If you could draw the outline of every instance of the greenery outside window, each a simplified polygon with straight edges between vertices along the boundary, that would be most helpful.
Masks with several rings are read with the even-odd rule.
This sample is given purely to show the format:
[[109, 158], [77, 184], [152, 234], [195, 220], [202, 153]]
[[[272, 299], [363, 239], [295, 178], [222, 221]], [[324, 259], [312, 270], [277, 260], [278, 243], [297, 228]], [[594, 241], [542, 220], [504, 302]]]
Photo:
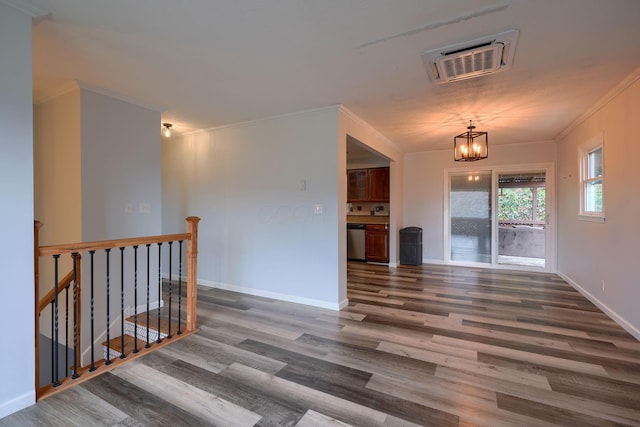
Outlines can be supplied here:
[[589, 142], [580, 147], [580, 209], [579, 216], [581, 219], [599, 222], [604, 222], [604, 150], [603, 135], [600, 134]]
[[498, 218], [500, 222], [519, 222], [541, 227], [545, 226], [546, 216], [546, 191], [543, 183], [541, 187], [531, 186], [515, 188], [500, 188], [498, 201], [499, 205], [498, 214]]

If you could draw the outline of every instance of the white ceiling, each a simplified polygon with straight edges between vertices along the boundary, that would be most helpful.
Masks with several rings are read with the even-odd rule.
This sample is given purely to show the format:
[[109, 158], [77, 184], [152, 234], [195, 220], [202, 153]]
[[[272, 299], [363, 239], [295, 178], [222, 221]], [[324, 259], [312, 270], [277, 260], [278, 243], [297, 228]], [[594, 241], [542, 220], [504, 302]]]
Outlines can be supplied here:
[[[33, 24], [33, 77], [35, 99], [49, 96], [75, 80], [149, 104], [166, 107], [161, 119], [174, 123], [175, 131], [182, 132], [338, 104], [346, 106], [407, 152], [450, 148], [453, 136], [464, 131], [472, 118], [480, 131], [488, 131], [491, 144], [553, 140], [604, 95], [640, 66], [640, 0], [185, 0], [24, 0], [51, 13]], [[520, 31], [512, 70], [440, 86], [430, 82], [420, 57], [424, 51], [499, 32], [512, 27]]]

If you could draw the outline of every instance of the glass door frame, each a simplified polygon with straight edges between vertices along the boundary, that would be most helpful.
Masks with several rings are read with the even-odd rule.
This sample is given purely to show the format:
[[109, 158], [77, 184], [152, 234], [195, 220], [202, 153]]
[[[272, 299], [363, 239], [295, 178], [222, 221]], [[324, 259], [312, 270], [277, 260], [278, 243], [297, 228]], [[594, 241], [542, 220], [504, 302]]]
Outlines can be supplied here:
[[[443, 237], [444, 246], [443, 251], [444, 264], [500, 269], [543, 272], [556, 272], [556, 248], [557, 242], [556, 237], [555, 168], [555, 163], [537, 163], [535, 164], [499, 165], [490, 165], [486, 166], [474, 164], [466, 165], [455, 168], [445, 168], [444, 172]], [[502, 174], [529, 173], [535, 171], [545, 172], [546, 206], [545, 249], [545, 267], [525, 266], [498, 263], [498, 200], [499, 188], [498, 177]], [[467, 262], [455, 261], [451, 259], [450, 208], [450, 175], [482, 173], [492, 172], [492, 197], [491, 204], [492, 214], [491, 263]]]

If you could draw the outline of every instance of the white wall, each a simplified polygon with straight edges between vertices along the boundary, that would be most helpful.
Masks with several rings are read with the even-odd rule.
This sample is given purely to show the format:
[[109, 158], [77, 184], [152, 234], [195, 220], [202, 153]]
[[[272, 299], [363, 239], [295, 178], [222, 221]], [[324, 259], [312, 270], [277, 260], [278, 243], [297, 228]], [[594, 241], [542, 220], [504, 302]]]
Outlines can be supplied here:
[[[337, 107], [328, 108], [224, 127], [163, 141], [163, 233], [186, 229], [184, 218], [189, 215], [200, 216], [198, 275], [200, 283], [261, 295], [337, 309], [340, 302], [338, 291], [338, 216], [344, 212], [338, 202], [338, 152]], [[322, 204], [323, 214], [314, 214], [315, 204]], [[301, 180], [306, 181], [306, 190], [301, 187]]]
[[[84, 241], [155, 235], [161, 234], [161, 167], [160, 112], [81, 87], [82, 191], [82, 237]], [[149, 204], [149, 213], [140, 213], [140, 204]], [[131, 205], [131, 212], [126, 212], [127, 203]]]
[[79, 90], [73, 90], [51, 100], [34, 106], [34, 169], [35, 215], [38, 220], [43, 218], [47, 220], [39, 234], [40, 244], [45, 245], [81, 241], [81, 180], [80, 95]]
[[556, 154], [556, 144], [551, 142], [525, 144], [490, 146], [489, 158], [470, 164], [461, 165], [453, 161], [453, 148], [449, 150], [409, 153], [404, 156], [404, 197], [403, 220], [404, 226], [416, 226], [423, 228], [423, 259], [434, 262], [444, 262], [444, 169], [475, 167], [478, 171], [490, 166], [502, 166], [518, 164], [531, 164], [555, 162]]
[[[37, 218], [45, 224], [40, 233], [40, 243], [44, 245], [161, 234], [161, 169], [160, 112], [86, 88], [81, 85], [65, 93], [35, 106], [35, 210]], [[140, 204], [149, 204], [149, 213], [140, 213]]]
[[0, 302], [0, 342], [2, 346], [0, 353], [0, 419], [35, 402], [34, 373], [34, 344], [33, 339], [34, 317], [33, 260], [33, 157], [31, 63], [31, 17], [0, 3], [0, 65], [0, 180], [0, 197], [3, 207], [0, 211], [0, 230], [4, 243], [0, 248], [0, 268], [3, 284]]
[[[627, 81], [633, 83], [595, 112], [560, 141], [558, 148], [558, 198], [559, 202], [558, 245], [558, 272], [580, 289], [619, 323], [640, 339], [640, 313], [637, 303], [640, 298], [640, 273], [636, 268], [640, 230], [640, 196], [636, 186], [640, 179], [640, 169], [637, 164], [640, 157], [640, 146], [637, 135], [640, 112], [640, 69]], [[596, 223], [579, 220], [577, 216], [579, 207], [579, 179], [578, 146], [602, 132], [604, 133], [605, 212], [606, 223]], [[601, 290], [604, 279], [605, 291]]]

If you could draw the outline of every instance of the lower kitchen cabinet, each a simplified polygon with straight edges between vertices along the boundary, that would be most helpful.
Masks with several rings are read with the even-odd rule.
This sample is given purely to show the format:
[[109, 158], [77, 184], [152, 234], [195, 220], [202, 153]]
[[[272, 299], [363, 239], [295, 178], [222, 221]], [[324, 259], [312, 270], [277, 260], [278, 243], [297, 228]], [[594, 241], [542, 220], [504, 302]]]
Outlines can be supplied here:
[[389, 234], [387, 225], [379, 224], [370, 224], [366, 226], [366, 261], [388, 263], [389, 261]]

